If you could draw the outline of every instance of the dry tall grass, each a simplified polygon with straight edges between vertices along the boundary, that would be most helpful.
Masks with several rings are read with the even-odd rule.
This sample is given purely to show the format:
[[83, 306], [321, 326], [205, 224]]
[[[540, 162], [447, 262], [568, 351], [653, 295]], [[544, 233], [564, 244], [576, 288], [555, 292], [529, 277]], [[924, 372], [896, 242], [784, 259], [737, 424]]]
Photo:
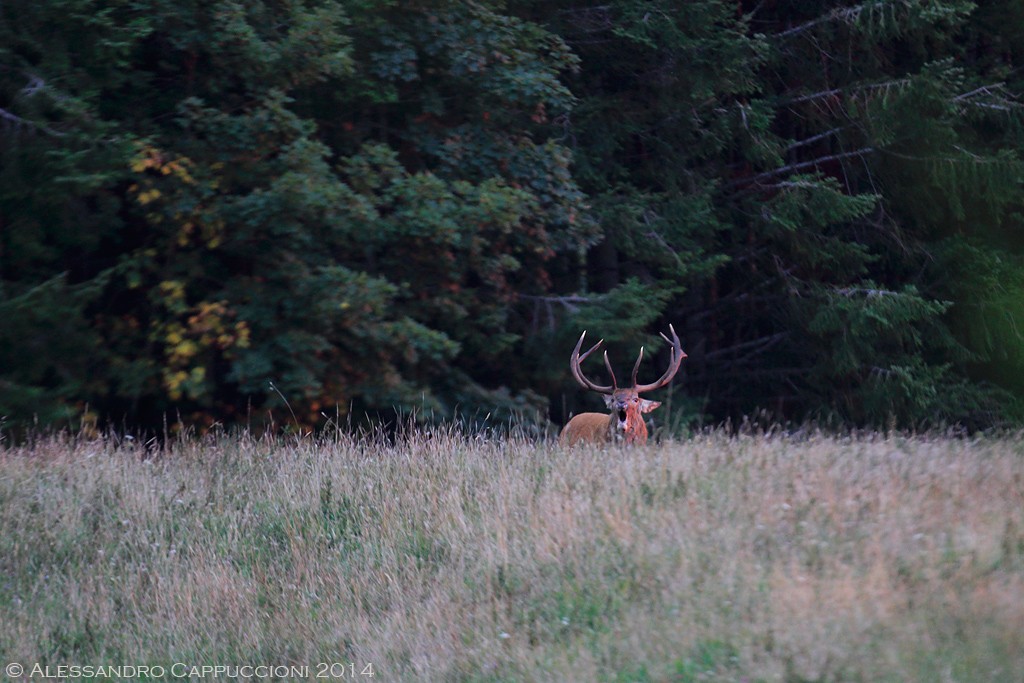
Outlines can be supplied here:
[[106, 441], [50, 440], [0, 453], [0, 659], [25, 665], [153, 666], [192, 665], [294, 665], [316, 677], [318, 663], [343, 662], [356, 675], [370, 663], [378, 681], [1023, 681], [1024, 670], [1024, 440], [1014, 439], [728, 437], [714, 432], [681, 442], [630, 449], [574, 449], [513, 439], [489, 440], [437, 433], [387, 444], [378, 439], [271, 441], [223, 437], [184, 443], [157, 457]]

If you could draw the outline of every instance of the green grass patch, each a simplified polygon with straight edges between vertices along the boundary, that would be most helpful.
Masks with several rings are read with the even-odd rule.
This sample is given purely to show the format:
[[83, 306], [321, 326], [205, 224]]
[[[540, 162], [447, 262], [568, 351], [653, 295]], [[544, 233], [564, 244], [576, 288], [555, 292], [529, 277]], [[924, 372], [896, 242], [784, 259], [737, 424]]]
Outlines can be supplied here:
[[222, 437], [179, 442], [157, 456], [115, 442], [57, 439], [0, 451], [0, 651], [8, 661], [57, 665], [281, 664], [313, 667], [318, 662], [372, 663], [378, 680], [522, 681], [526, 680], [609, 681], [1023, 681], [1024, 673], [1024, 508], [1019, 501], [1024, 469], [1019, 438], [955, 440], [938, 437], [730, 437], [713, 433], [644, 448], [562, 451], [556, 444], [515, 439], [485, 440], [437, 432], [389, 442], [348, 438], [269, 441]]

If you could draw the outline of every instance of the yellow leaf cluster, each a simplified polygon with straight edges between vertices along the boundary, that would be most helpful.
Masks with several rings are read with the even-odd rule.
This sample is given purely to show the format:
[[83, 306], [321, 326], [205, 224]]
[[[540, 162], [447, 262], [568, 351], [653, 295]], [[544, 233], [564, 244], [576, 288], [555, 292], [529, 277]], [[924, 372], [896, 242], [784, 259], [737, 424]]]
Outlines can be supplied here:
[[177, 237], [177, 242], [178, 246], [183, 247], [187, 245], [190, 241], [195, 228], [193, 221], [185, 221], [182, 225]]
[[158, 284], [157, 289], [161, 302], [167, 309], [176, 313], [187, 311], [185, 301], [186, 295], [184, 283], [178, 280], [165, 280]]
[[202, 386], [205, 379], [206, 369], [202, 366], [196, 366], [189, 371], [165, 369], [163, 373], [164, 386], [172, 400], [178, 401], [186, 394], [191, 398], [196, 398], [202, 394]]
[[138, 146], [137, 153], [130, 163], [131, 170], [136, 173], [151, 171], [163, 176], [172, 176], [185, 183], [191, 185], [197, 183], [187, 168], [195, 164], [187, 157], [180, 157], [173, 159], [167, 158], [164, 152], [154, 146], [142, 144]]
[[[235, 314], [226, 301], [203, 301], [185, 309], [184, 320], [180, 318], [160, 325], [158, 329], [158, 338], [164, 349], [165, 366], [162, 371], [163, 385], [169, 397], [176, 401], [184, 397], [195, 399], [206, 393], [206, 367], [215, 356], [230, 357], [233, 348], [248, 348], [250, 341], [250, 330], [247, 322], [233, 320]], [[184, 286], [180, 281], [168, 280], [157, 286], [167, 301], [179, 301], [183, 304], [185, 293]]]
[[224, 221], [218, 218], [208, 218], [202, 215], [201, 211], [197, 210], [190, 216], [176, 214], [174, 218], [181, 226], [178, 232], [176, 242], [179, 247], [187, 247], [197, 235], [202, 243], [209, 249], [215, 249], [223, 243]]
[[146, 205], [157, 199], [161, 196], [161, 192], [157, 188], [152, 188], [144, 191], [139, 192], [136, 199], [140, 205]]

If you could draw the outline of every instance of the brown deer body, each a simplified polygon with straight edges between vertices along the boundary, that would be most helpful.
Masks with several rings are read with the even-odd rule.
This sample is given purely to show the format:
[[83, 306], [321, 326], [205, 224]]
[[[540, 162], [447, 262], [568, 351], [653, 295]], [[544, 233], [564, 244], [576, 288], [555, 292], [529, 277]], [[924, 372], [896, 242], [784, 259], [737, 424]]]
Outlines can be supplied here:
[[580, 351], [586, 332], [581, 335], [570, 359], [570, 369], [577, 382], [585, 388], [602, 394], [611, 413], [582, 413], [575, 416], [566, 424], [559, 437], [563, 444], [570, 446], [580, 442], [599, 443], [613, 441], [622, 441], [628, 444], [645, 444], [648, 437], [648, 431], [642, 415], [660, 406], [660, 402], [640, 398], [639, 394], [660, 388], [668, 384], [679, 369], [682, 359], [686, 357], [674, 328], [670, 325], [671, 339], [661, 335], [672, 347], [668, 369], [655, 383], [641, 385], [637, 383], [637, 373], [643, 357], [643, 346], [633, 368], [631, 386], [627, 388], [619, 388], [606, 351], [604, 355], [604, 362], [612, 380], [612, 385], [597, 385], [584, 376], [579, 365], [604, 342], [601, 340], [581, 356]]

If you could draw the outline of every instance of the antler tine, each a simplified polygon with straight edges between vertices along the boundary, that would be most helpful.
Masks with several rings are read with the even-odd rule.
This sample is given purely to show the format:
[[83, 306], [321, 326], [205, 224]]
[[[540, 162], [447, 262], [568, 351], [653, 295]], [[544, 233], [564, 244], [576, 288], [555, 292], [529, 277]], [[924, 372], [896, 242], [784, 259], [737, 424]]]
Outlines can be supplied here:
[[[580, 367], [581, 362], [601, 346], [603, 340], [599, 341], [581, 356], [580, 352], [586, 332], [584, 331], [578, 341], [570, 359], [570, 371], [579, 384], [585, 388], [603, 394], [610, 394], [614, 391], [614, 386], [610, 386], [598, 385], [586, 378]], [[605, 354], [606, 358], [607, 364], [607, 354]]]
[[589, 355], [600, 347], [603, 343], [603, 339], [594, 344], [588, 351], [579, 356], [579, 362], [582, 363]]
[[612, 390], [617, 389], [617, 381], [608, 356], [607, 349], [604, 353], [604, 363], [608, 372], [611, 377], [612, 381]]
[[[672, 324], [669, 324], [669, 328], [671, 333], [672, 333], [673, 339], [669, 339], [663, 332], [659, 332], [659, 334], [665, 341], [674, 346], [679, 341], [673, 326]], [[682, 357], [686, 357], [685, 352]]]
[[631, 386], [636, 387], [637, 385], [637, 378], [639, 367], [640, 367], [644, 352], [644, 348], [642, 345], [633, 369], [631, 381]]
[[671, 323], [669, 327], [672, 336], [671, 340], [662, 333], [661, 336], [672, 345], [669, 365], [664, 374], [656, 381], [650, 384], [640, 385], [634, 384], [636, 391], [640, 393], [654, 390], [667, 385], [678, 371], [683, 358], [687, 357], [681, 346], [681, 343]]

